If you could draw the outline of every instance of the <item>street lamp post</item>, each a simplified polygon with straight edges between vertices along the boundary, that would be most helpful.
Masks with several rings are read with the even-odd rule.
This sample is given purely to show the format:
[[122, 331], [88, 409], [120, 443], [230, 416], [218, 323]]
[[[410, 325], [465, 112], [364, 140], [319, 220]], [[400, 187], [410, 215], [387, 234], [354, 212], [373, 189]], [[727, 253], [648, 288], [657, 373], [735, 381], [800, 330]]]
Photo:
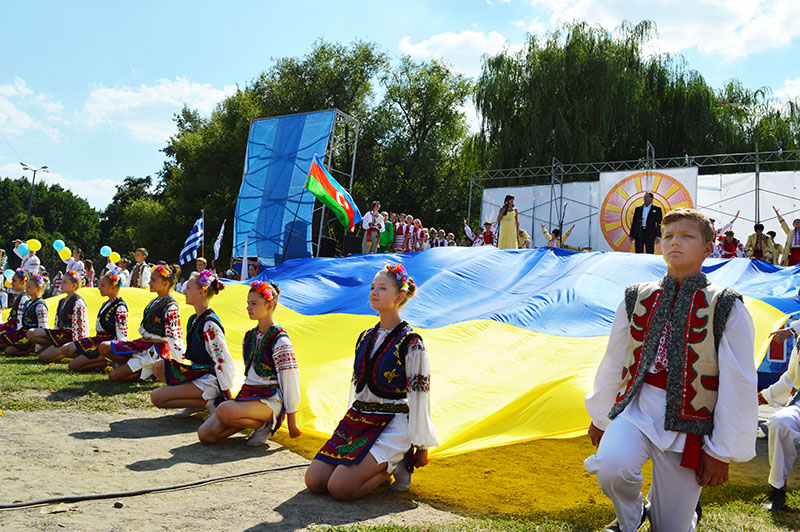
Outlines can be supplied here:
[[36, 173], [41, 171], [42, 172], [48, 172], [48, 168], [46, 165], [39, 168], [35, 168], [30, 166], [23, 162], [20, 163], [24, 170], [29, 170], [33, 172], [29, 202], [27, 210], [27, 214], [24, 240], [27, 240], [28, 236], [30, 218], [31, 214], [32, 203]]

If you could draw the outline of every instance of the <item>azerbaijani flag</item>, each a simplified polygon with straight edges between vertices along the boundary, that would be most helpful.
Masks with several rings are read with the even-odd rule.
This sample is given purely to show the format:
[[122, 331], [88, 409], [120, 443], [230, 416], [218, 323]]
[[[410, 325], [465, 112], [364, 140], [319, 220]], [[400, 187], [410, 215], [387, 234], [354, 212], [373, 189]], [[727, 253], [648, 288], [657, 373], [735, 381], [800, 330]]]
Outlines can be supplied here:
[[352, 231], [362, 218], [359, 210], [351, 196], [327, 171], [316, 154], [310, 169], [305, 187], [319, 200], [333, 211], [344, 227]]

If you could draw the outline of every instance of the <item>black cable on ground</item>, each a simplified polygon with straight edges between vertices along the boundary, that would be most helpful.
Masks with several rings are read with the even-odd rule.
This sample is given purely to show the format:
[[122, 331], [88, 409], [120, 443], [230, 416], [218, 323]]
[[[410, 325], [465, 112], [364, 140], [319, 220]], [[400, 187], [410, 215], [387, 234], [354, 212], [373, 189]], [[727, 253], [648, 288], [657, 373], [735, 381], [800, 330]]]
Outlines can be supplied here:
[[259, 470], [211, 478], [179, 484], [127, 491], [97, 494], [66, 496], [47, 498], [26, 502], [0, 505], [0, 511], [5, 511], [37, 507], [53, 504], [78, 502], [83, 501], [130, 497], [153, 493], [173, 491], [192, 488], [249, 476], [298, 468], [307, 467], [310, 463], [300, 463]]

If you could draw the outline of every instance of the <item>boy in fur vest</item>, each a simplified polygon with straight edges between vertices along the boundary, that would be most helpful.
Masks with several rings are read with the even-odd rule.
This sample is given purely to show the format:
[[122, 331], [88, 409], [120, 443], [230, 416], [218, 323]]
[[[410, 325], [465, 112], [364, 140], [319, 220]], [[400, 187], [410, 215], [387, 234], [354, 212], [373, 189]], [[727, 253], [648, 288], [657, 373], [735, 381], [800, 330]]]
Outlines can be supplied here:
[[[709, 283], [700, 267], [713, 250], [714, 231], [708, 218], [693, 209], [679, 209], [670, 211], [662, 220], [662, 248], [669, 271], [661, 280], [629, 286], [615, 316], [606, 352], [597, 370], [593, 391], [586, 396], [586, 409], [593, 420], [588, 433], [598, 452], [583, 462], [588, 473], [595, 474], [602, 491], [612, 500], [617, 518], [606, 530], [636, 531], [648, 516], [654, 532], [693, 532], [700, 517], [699, 497], [703, 486], [718, 486], [727, 481], [729, 461], [748, 461], [755, 456], [757, 417], [757, 381], [754, 363], [754, 330], [752, 320], [738, 292]], [[653, 463], [652, 485], [645, 502], [642, 495], [642, 466], [650, 459]]]

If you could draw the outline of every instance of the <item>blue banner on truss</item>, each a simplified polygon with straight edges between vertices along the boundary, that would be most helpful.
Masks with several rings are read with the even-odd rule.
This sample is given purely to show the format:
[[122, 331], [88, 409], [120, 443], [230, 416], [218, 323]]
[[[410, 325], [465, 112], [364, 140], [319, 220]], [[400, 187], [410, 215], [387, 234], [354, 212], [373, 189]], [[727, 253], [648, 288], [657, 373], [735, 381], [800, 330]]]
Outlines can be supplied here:
[[322, 111], [255, 120], [251, 124], [248, 141], [243, 178], [235, 211], [233, 257], [243, 257], [247, 239], [247, 254], [252, 259], [256, 257], [265, 265], [275, 265], [292, 258], [310, 257], [312, 253], [311, 244], [311, 227], [315, 197], [303, 187], [315, 153], [322, 157], [326, 152], [336, 114], [335, 110]]

